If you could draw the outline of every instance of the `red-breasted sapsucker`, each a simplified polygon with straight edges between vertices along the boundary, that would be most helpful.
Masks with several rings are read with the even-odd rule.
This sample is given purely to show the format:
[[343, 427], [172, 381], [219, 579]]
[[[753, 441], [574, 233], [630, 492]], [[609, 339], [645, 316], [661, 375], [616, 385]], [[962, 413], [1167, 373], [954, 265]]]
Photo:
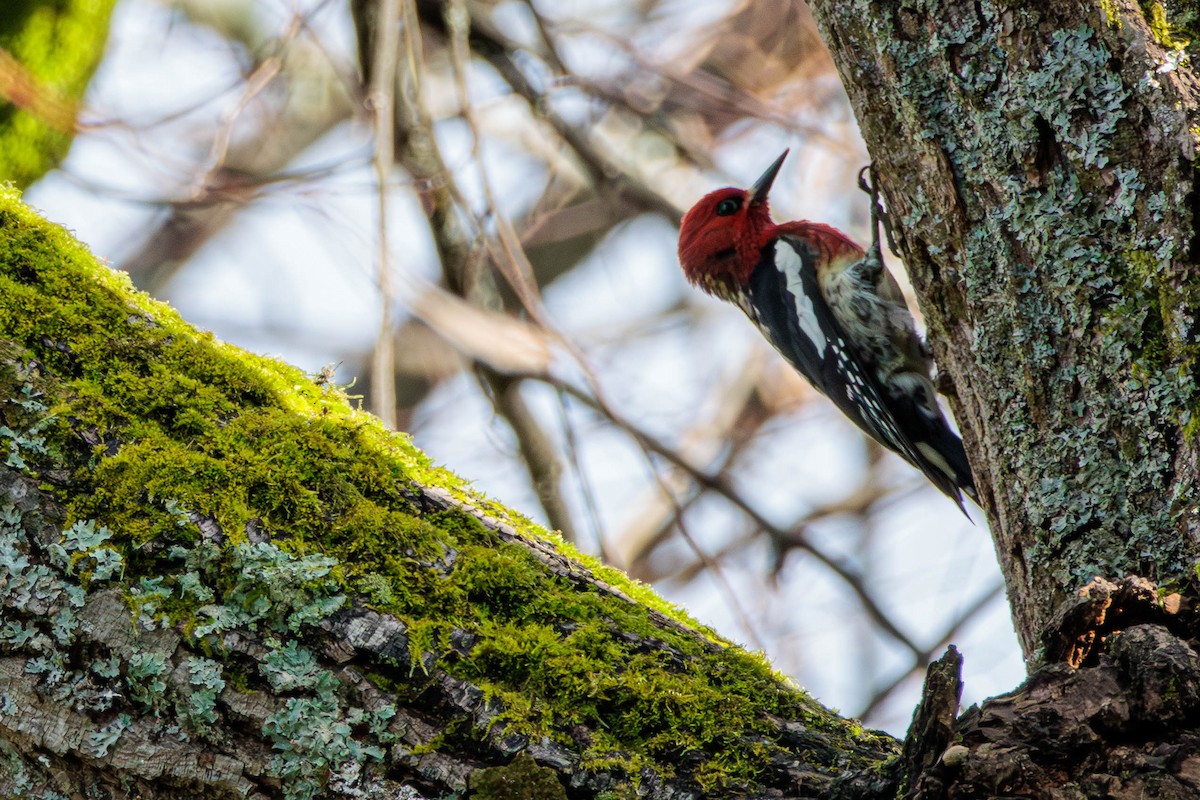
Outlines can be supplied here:
[[781, 354], [863, 431], [922, 471], [933, 484], [962, 507], [962, 492], [976, 498], [972, 474], [960, 438], [952, 431], [938, 405], [931, 377], [932, 359], [893, 276], [884, 268], [873, 206], [873, 245], [866, 252], [833, 226], [806, 221], [772, 222], [767, 195], [788, 151], [783, 152], [750, 189], [723, 188], [706, 195], [683, 217], [678, 254], [687, 280], [707, 292], [739, 306]]

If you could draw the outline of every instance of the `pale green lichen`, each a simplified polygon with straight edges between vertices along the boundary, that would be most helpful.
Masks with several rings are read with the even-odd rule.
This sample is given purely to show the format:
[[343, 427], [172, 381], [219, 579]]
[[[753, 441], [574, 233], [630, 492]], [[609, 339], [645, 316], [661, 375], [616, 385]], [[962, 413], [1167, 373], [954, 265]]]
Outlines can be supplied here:
[[129, 714], [120, 714], [110, 723], [88, 735], [82, 749], [89, 755], [98, 758], [104, 758], [108, 753], [110, 749], [119, 739], [122, 733], [130, 727], [132, 720]]
[[0, 442], [8, 446], [4, 464], [21, 470], [26, 467], [24, 456], [33, 455], [43, 455], [47, 452], [43, 432], [54, 421], [54, 417], [44, 413], [47, 409], [38, 398], [39, 393], [35, 392], [29, 384], [20, 386], [18, 397], [8, 398], [7, 402], [14, 404], [33, 414], [40, 416], [23, 430], [15, 431], [5, 425], [0, 425]]
[[350, 772], [358, 765], [368, 761], [379, 762], [385, 757], [383, 749], [374, 745], [360, 743], [353, 733], [353, 728], [363, 720], [363, 711], [348, 714], [336, 699], [337, 681], [333, 680], [326, 685], [324, 691], [314, 696], [289, 697], [280, 710], [270, 716], [264, 724], [263, 731], [272, 741], [278, 753], [271, 763], [273, 771], [284, 780], [284, 800], [308, 800], [321, 792], [330, 772]]
[[[71, 800], [64, 795], [47, 788], [51, 781], [48, 771], [40, 764], [30, 762], [23, 758], [21, 753], [10, 743], [0, 739], [0, 772], [8, 781], [7, 788], [12, 792], [14, 797], [23, 800]], [[0, 700], [0, 713], [11, 713], [4, 706], [7, 696]]]
[[181, 716], [187, 727], [199, 731], [208, 731], [211, 724], [217, 721], [216, 702], [217, 698], [226, 685], [222, 672], [223, 667], [219, 662], [200, 656], [188, 656], [187, 667], [192, 690], [182, 711]]
[[154, 711], [162, 701], [167, 687], [165, 677], [168, 670], [167, 656], [158, 652], [134, 652], [129, 658], [127, 664], [127, 684], [130, 690], [130, 697], [146, 711]]

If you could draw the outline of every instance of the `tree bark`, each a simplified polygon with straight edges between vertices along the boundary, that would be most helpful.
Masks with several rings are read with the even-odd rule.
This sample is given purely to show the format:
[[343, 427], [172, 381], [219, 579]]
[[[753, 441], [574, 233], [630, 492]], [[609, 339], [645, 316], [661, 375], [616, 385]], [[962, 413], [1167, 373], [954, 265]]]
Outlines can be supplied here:
[[852, 100], [890, 208], [891, 227], [919, 297], [939, 367], [952, 386], [950, 400], [967, 445], [1004, 572], [1019, 638], [1027, 657], [1036, 661], [1054, 608], [1093, 576], [1143, 575], [1165, 585], [1189, 580], [1200, 553], [1197, 430], [1200, 283], [1193, 254], [1198, 77], [1161, 19], [1154, 29], [1137, 2], [1089, 0], [1018, 4], [953, 0], [876, 3], [814, 0], [816, 14]]

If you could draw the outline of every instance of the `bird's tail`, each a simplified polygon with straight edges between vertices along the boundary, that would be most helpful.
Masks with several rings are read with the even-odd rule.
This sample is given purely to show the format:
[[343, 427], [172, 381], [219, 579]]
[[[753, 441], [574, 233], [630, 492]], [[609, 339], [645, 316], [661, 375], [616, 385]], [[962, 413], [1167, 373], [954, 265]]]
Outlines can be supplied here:
[[922, 458], [922, 463], [914, 464], [944, 493], [956, 501], [963, 513], [967, 514], [962, 498], [964, 494], [979, 506], [979, 498], [972, 473], [961, 438], [950, 428], [943, 416], [934, 420], [926, 419], [929, 424], [923, 436], [913, 438], [915, 446]]

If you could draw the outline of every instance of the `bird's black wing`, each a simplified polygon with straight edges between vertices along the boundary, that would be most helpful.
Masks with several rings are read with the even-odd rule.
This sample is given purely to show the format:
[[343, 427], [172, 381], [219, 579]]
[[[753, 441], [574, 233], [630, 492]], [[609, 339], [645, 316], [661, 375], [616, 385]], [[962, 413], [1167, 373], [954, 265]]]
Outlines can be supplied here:
[[974, 490], [961, 441], [941, 420], [934, 422], [916, 408], [896, 408], [897, 401], [887, 394], [857, 354], [820, 293], [811, 251], [802, 243], [785, 238], [775, 240], [763, 249], [761, 259], [749, 278], [747, 311], [770, 342], [815, 388], [830, 399], [857, 426], [922, 471], [934, 485], [961, 505], [960, 487]]

